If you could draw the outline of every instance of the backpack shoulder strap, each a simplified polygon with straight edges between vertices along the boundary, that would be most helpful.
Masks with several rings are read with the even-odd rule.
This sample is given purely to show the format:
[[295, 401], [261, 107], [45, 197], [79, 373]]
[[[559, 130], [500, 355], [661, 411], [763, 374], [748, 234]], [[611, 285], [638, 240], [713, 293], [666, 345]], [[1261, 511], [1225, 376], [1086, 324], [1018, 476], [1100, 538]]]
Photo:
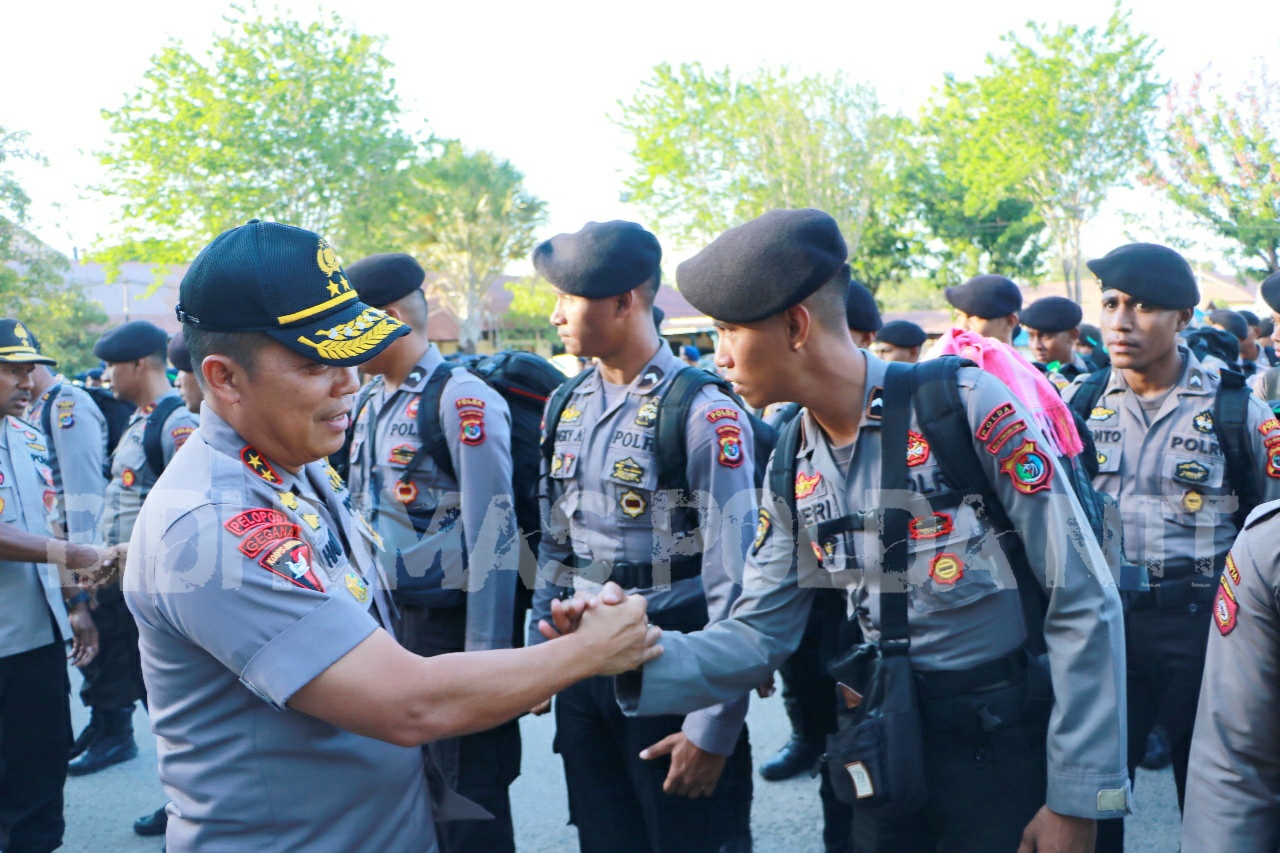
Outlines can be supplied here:
[[592, 367], [581, 371], [561, 384], [551, 395], [548, 402], [543, 426], [542, 449], [542, 454], [545, 465], [549, 467], [554, 452], [555, 434], [561, 417], [573, 393], [587, 378], [596, 368]]
[[346, 481], [350, 480], [351, 451], [356, 431], [359, 425], [356, 421], [372, 395], [376, 382], [381, 381], [381, 377], [377, 377], [372, 381], [366, 382], [357, 393], [353, 407], [350, 422], [345, 434], [344, 443], [340, 449], [329, 457], [329, 463]]
[[780, 427], [776, 446], [772, 458], [772, 464], [767, 485], [768, 490], [781, 499], [788, 510], [787, 522], [791, 527], [793, 540], [797, 538], [799, 529], [797, 516], [795, 495], [796, 457], [800, 447], [803, 417], [796, 416], [788, 420]]
[[408, 463], [399, 480], [408, 483], [427, 454], [431, 457], [439, 470], [447, 476], [456, 480], [456, 474], [444, 435], [439, 411], [444, 387], [452, 375], [455, 365], [446, 361], [436, 367], [420, 394], [416, 422], [420, 446]]
[[165, 423], [173, 412], [184, 403], [177, 395], [164, 398], [157, 403], [155, 408], [149, 415], [144, 429], [143, 442], [144, 451], [148, 465], [157, 476], [164, 471], [166, 465], [163, 453], [162, 438]]
[[61, 390], [61, 383], [58, 383], [46, 391], [43, 397], [44, 403], [41, 412], [41, 428], [46, 437], [52, 441], [51, 431], [52, 427], [52, 405]]
[[733, 397], [731, 386], [721, 378], [697, 367], [687, 366], [679, 370], [670, 380], [660, 399], [654, 431], [657, 450], [657, 481], [659, 489], [668, 489], [688, 493], [687, 470], [687, 422], [693, 401], [705, 385], [716, 385]]
[[[909, 563], [907, 548], [910, 513], [904, 508], [893, 506], [883, 508], [880, 535], [882, 562], [886, 576], [895, 575], [903, 581], [901, 590], [892, 583], [880, 592], [880, 646], [882, 654], [904, 654], [910, 647], [907, 608], [908, 591], [905, 585]], [[888, 367], [883, 385], [881, 427], [881, 492], [905, 492], [908, 484], [906, 460], [911, 409], [912, 385], [910, 378], [914, 368], [906, 364], [891, 363]]]
[[1111, 377], [1111, 367], [1108, 365], [1088, 374], [1083, 382], [1068, 404], [1082, 419], [1087, 420], [1104, 392]]
[[1248, 407], [1251, 394], [1243, 376], [1233, 371], [1222, 370], [1220, 374], [1220, 383], [1214, 405], [1214, 431], [1223, 452], [1228, 474], [1235, 489], [1239, 504], [1235, 517], [1238, 526], [1242, 526], [1244, 521], [1256, 506], [1262, 502], [1262, 490], [1258, 480], [1257, 465], [1248, 424]]

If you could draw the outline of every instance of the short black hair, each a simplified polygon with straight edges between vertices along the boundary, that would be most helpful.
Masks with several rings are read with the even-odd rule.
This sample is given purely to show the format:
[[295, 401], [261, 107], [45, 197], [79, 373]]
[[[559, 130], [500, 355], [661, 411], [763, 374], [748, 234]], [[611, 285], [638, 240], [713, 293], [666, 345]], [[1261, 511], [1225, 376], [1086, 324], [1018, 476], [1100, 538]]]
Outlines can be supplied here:
[[847, 303], [848, 291], [851, 279], [851, 268], [845, 263], [834, 275], [803, 301], [820, 325], [829, 331], [847, 330]]
[[195, 374], [203, 390], [205, 383], [203, 372], [199, 367], [207, 356], [216, 354], [228, 357], [244, 368], [251, 378], [255, 373], [257, 352], [272, 339], [263, 332], [228, 332], [208, 330], [202, 330], [193, 324], [184, 324], [183, 332], [187, 347], [190, 353]]
[[418, 332], [425, 332], [429, 316], [429, 306], [423, 288], [418, 288], [391, 303], [403, 312], [406, 324]]

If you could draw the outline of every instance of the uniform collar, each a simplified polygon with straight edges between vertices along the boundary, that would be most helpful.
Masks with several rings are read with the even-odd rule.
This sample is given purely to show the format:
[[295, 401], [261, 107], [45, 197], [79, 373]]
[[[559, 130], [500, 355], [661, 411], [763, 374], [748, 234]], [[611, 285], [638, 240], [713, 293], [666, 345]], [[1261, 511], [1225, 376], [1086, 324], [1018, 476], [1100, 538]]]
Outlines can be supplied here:
[[153, 412], [160, 402], [170, 397], [178, 396], [178, 391], [175, 389], [171, 389], [147, 405], [143, 407], [136, 408], [130, 419], [130, 424], [141, 418], [146, 418]]
[[[642, 396], [650, 396], [663, 386], [685, 365], [678, 359], [664, 339], [660, 344], [658, 349], [645, 366], [626, 388], [626, 393]], [[603, 381], [600, 375], [600, 371], [597, 366], [592, 373], [576, 390], [576, 394], [582, 394], [601, 391], [603, 387]]]
[[[233, 458], [249, 472], [274, 489], [287, 492], [297, 486], [306, 468], [296, 476], [280, 465], [273, 462], [254, 448], [211, 408], [206, 406], [201, 413], [199, 431], [205, 442], [215, 450]], [[303, 490], [310, 490], [302, 485]]]
[[424, 389], [427, 382], [438, 366], [444, 363], [445, 359], [435, 343], [430, 343], [427, 349], [420, 358], [397, 390], [419, 393]]
[[[866, 360], [866, 371], [863, 394], [862, 412], [859, 424], [859, 434], [864, 428], [878, 429], [881, 424], [881, 410], [883, 391], [883, 385], [889, 364], [864, 349], [863, 354]], [[805, 407], [802, 411], [803, 422], [802, 439], [798, 456], [806, 457], [811, 455], [817, 447], [818, 437], [822, 434], [821, 429], [809, 410]]]

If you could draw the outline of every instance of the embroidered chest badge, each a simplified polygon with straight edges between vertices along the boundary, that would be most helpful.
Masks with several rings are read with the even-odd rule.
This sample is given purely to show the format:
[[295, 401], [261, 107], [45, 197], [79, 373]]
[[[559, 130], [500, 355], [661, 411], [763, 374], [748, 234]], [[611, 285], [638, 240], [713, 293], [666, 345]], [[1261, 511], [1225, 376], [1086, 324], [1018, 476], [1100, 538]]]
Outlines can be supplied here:
[[1199, 462], [1193, 461], [1178, 464], [1175, 468], [1174, 474], [1175, 478], [1192, 483], [1202, 483], [1207, 481], [1211, 470]]
[[582, 410], [578, 408], [573, 404], [569, 404], [562, 412], [560, 419], [560, 424], [574, 424], [579, 422], [583, 414]]
[[300, 587], [320, 592], [325, 592], [323, 584], [315, 573], [311, 559], [310, 546], [296, 538], [288, 538], [278, 543], [262, 556], [259, 563], [262, 567]]
[[646, 470], [630, 457], [616, 461], [613, 468], [613, 477], [620, 481], [633, 484], [640, 484]]
[[1109, 409], [1104, 407], [1098, 406], [1093, 408], [1089, 416], [1089, 420], [1096, 421], [1106, 420], [1116, 415], [1116, 410]]
[[408, 465], [416, 453], [416, 449], [411, 444], [401, 444], [391, 449], [389, 456], [389, 462], [398, 465]]
[[650, 398], [641, 406], [634, 420], [634, 425], [646, 428], [653, 426], [657, 419], [658, 413], [659, 402], [657, 398]]
[[416, 419], [419, 411], [420, 397], [415, 397], [406, 407], [404, 414], [405, 417], [411, 419]]
[[930, 563], [930, 577], [939, 585], [952, 586], [963, 577], [964, 571], [963, 563], [955, 554], [947, 553], [940, 553]]
[[795, 483], [795, 496], [798, 501], [813, 495], [822, 479], [821, 473], [816, 473], [811, 476], [807, 475], [802, 472], [797, 472]]
[[619, 505], [622, 513], [628, 517], [633, 519], [642, 515], [645, 510], [647, 505], [645, 499], [638, 493], [632, 490], [628, 490], [619, 498]]
[[1212, 433], [1214, 428], [1212, 413], [1209, 409], [1197, 414], [1193, 419], [1193, 425], [1196, 430], [1202, 433]]
[[413, 482], [396, 481], [394, 489], [397, 500], [403, 504], [408, 505], [417, 499], [419, 493], [418, 486]]
[[344, 577], [346, 586], [351, 595], [359, 602], [363, 603], [369, 599], [368, 583], [353, 571], [347, 571]]
[[1037, 448], [1035, 441], [1027, 439], [1008, 459], [1001, 463], [1001, 472], [1008, 474], [1015, 488], [1021, 493], [1030, 494], [1050, 488], [1053, 474], [1053, 466], [1048, 455]]
[[907, 447], [907, 467], [917, 467], [927, 462], [930, 456], [930, 447], [924, 436], [913, 430], [908, 432]]
[[131, 469], [125, 468], [121, 475], [121, 483], [127, 488], [132, 487], [136, 481], [136, 473]]

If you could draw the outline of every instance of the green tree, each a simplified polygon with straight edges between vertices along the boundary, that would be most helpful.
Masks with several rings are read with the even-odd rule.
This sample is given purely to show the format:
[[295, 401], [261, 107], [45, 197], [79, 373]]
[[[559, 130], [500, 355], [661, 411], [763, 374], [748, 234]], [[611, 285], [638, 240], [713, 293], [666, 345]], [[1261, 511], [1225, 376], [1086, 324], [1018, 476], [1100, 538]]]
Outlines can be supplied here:
[[1263, 277], [1280, 269], [1280, 100], [1264, 65], [1258, 64], [1240, 92], [1228, 97], [1217, 84], [1206, 85], [1203, 75], [1197, 75], [1185, 96], [1173, 89], [1166, 106], [1163, 138], [1146, 180], [1164, 191], [1178, 206], [1233, 244], [1233, 254], [1251, 273]]
[[1028, 23], [1029, 40], [1007, 33], [1008, 55], [987, 57], [988, 73], [968, 82], [947, 75], [935, 115], [956, 129], [955, 175], [964, 189], [964, 217], [997, 216], [1000, 203], [1009, 199], [1029, 201], [1043, 224], [1074, 298], [1080, 298], [1081, 230], [1098, 210], [1112, 188], [1123, 185], [1146, 160], [1157, 100], [1164, 86], [1151, 76], [1157, 49], [1153, 40], [1131, 28], [1128, 15], [1115, 8], [1104, 27], [1061, 26], [1052, 31], [1039, 24]]
[[412, 170], [414, 202], [406, 219], [400, 226], [399, 245], [427, 260], [436, 277], [431, 284], [432, 297], [441, 299], [459, 319], [459, 348], [472, 353], [481, 337], [487, 291], [491, 282], [510, 262], [526, 257], [534, 245], [536, 229], [546, 221], [546, 203], [524, 190], [523, 174], [510, 163], [484, 151], [467, 151], [457, 140], [439, 140], [434, 143], [435, 155]]
[[255, 218], [270, 219], [314, 230], [326, 236], [347, 257], [358, 257], [384, 241], [384, 226], [406, 190], [405, 171], [418, 149], [413, 139], [395, 125], [400, 113], [390, 62], [381, 55], [384, 38], [358, 34], [334, 15], [312, 23], [271, 18], [238, 7], [205, 57], [194, 56], [181, 42], [173, 42], [153, 57], [144, 82], [118, 109], [102, 111], [114, 136], [100, 158], [109, 175], [102, 192], [121, 201], [120, 242], [101, 253], [105, 261], [143, 260], [164, 264], [187, 262], [200, 247], [221, 232]]
[[90, 301], [83, 287], [72, 284], [67, 277], [69, 266], [67, 259], [32, 236], [26, 229], [30, 199], [7, 164], [20, 159], [42, 160], [26, 147], [26, 135], [0, 127], [0, 316], [19, 318], [39, 337], [43, 351], [58, 360], [60, 371], [71, 374], [96, 364], [91, 349], [100, 328], [108, 320], [100, 304]]
[[538, 331], [550, 328], [549, 318], [555, 307], [557, 296], [555, 288], [539, 276], [534, 275], [506, 283], [504, 288], [513, 295], [506, 318], [511, 328], [526, 331]]
[[[887, 199], [894, 175], [893, 138], [901, 122], [883, 113], [872, 88], [851, 84], [841, 75], [795, 77], [787, 71], [763, 68], [740, 80], [727, 69], [709, 72], [696, 62], [675, 67], [663, 63], [630, 101], [621, 102], [616, 123], [631, 135], [636, 170], [626, 179], [623, 198], [647, 209], [661, 227], [687, 242], [704, 242], [726, 229], [775, 208], [815, 207], [830, 213], [839, 224], [849, 246], [855, 273], [873, 283], [903, 268], [901, 253], [910, 245]], [[862, 254], [864, 239], [876, 248], [874, 254]], [[881, 261], [862, 270], [861, 258]]]

